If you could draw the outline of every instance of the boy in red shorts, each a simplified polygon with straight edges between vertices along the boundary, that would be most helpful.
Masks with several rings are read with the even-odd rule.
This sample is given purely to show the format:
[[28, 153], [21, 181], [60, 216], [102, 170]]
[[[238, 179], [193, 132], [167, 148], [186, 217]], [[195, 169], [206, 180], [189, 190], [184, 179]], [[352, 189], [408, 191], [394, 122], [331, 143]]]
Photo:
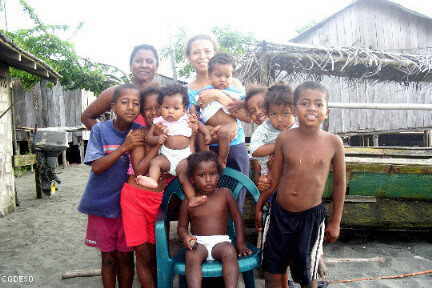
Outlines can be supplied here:
[[85, 244], [97, 248], [101, 251], [102, 265], [102, 277], [103, 287], [115, 287], [118, 280], [119, 287], [132, 287], [133, 277], [133, 256], [131, 249], [127, 247], [120, 212], [120, 191], [123, 185], [127, 180], [127, 172], [129, 160], [128, 153], [135, 147], [144, 144], [144, 139], [141, 134], [131, 130], [141, 127], [133, 122], [140, 110], [140, 103], [139, 90], [131, 84], [117, 86], [114, 92], [112, 102], [112, 109], [116, 115], [116, 119], [98, 123], [92, 127], [91, 134], [87, 147], [84, 163], [92, 167], [87, 185], [78, 208], [80, 212], [88, 214], [88, 223]]

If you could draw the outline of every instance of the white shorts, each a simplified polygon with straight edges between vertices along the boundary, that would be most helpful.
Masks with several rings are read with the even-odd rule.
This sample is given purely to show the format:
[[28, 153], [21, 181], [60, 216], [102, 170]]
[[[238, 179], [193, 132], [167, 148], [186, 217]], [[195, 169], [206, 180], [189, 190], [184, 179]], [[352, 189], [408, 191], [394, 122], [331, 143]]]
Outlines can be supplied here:
[[213, 101], [200, 110], [201, 117], [204, 122], [205, 123], [221, 109], [227, 114], [230, 115], [230, 114], [226, 107], [220, 103], [216, 101]]
[[220, 243], [227, 242], [231, 243], [231, 241], [228, 235], [212, 235], [210, 236], [195, 236], [197, 239], [197, 243], [203, 245], [207, 249], [208, 253], [207, 260], [215, 260], [212, 255], [212, 250], [214, 246]]
[[189, 146], [183, 149], [173, 149], [167, 148], [164, 144], [160, 149], [160, 154], [165, 156], [168, 160], [170, 163], [170, 167], [168, 173], [174, 176], [176, 176], [176, 168], [180, 161], [187, 158], [191, 153], [190, 147]]

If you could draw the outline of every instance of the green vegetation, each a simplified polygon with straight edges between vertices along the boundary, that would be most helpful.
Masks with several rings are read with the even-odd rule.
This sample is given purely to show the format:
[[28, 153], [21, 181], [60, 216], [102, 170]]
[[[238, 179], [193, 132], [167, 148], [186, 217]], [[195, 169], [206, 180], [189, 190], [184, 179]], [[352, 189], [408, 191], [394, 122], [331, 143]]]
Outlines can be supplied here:
[[[67, 89], [85, 89], [98, 94], [105, 89], [116, 84], [124, 82], [128, 82], [128, 76], [118, 68], [110, 65], [100, 63], [96, 63], [88, 59], [83, 58], [77, 55], [71, 42], [62, 39], [57, 35], [61, 33], [64, 35], [71, 32], [71, 27], [64, 25], [48, 25], [43, 23], [36, 13], [33, 8], [29, 6], [25, 0], [19, 0], [22, 6], [24, 11], [34, 23], [34, 27], [10, 32], [3, 31], [15, 44], [39, 58], [48, 64], [62, 76], [60, 80], [61, 85]], [[25, 88], [30, 88], [41, 80], [40, 77], [32, 75], [23, 71], [11, 68], [10, 73], [13, 78], [19, 79]], [[81, 22], [69, 35], [73, 35], [79, 31], [83, 25]]]

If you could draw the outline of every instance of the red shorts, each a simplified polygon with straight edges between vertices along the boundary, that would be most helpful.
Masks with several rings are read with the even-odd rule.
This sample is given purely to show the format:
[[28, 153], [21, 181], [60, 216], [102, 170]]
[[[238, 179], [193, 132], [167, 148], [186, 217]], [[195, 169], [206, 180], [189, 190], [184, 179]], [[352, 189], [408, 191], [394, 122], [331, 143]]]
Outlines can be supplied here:
[[85, 241], [85, 245], [98, 248], [102, 252], [111, 252], [115, 251], [124, 252], [129, 252], [132, 250], [126, 244], [125, 235], [123, 227], [122, 219], [121, 217], [115, 218], [110, 218], [102, 217], [94, 215], [88, 215], [88, 220], [87, 231]]
[[155, 243], [155, 237], [154, 228], [156, 219], [163, 196], [163, 192], [159, 192], [144, 190], [126, 183], [125, 183], [121, 192], [121, 201], [120, 201], [122, 212], [123, 222], [127, 246], [132, 247], [140, 245], [144, 243]]

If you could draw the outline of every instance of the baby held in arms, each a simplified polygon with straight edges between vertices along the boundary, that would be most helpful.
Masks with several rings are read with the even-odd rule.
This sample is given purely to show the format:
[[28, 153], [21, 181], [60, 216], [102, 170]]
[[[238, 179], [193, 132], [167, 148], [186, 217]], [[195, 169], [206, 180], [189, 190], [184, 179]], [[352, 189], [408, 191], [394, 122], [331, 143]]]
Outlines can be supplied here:
[[156, 124], [160, 123], [167, 127], [166, 133], [159, 135], [155, 135], [154, 130], [155, 125], [151, 127], [146, 138], [146, 142], [152, 145], [161, 144], [160, 155], [151, 160], [149, 171], [149, 176], [137, 175], [137, 181], [139, 184], [149, 188], [156, 188], [161, 172], [166, 172], [175, 176], [179, 174], [181, 164], [185, 169], [186, 159], [192, 152], [194, 148], [193, 141], [194, 136], [188, 122], [188, 117], [186, 113], [186, 108], [188, 104], [187, 89], [179, 85], [171, 85], [161, 89], [161, 93], [158, 98], [161, 116], [154, 119], [152, 123]]

